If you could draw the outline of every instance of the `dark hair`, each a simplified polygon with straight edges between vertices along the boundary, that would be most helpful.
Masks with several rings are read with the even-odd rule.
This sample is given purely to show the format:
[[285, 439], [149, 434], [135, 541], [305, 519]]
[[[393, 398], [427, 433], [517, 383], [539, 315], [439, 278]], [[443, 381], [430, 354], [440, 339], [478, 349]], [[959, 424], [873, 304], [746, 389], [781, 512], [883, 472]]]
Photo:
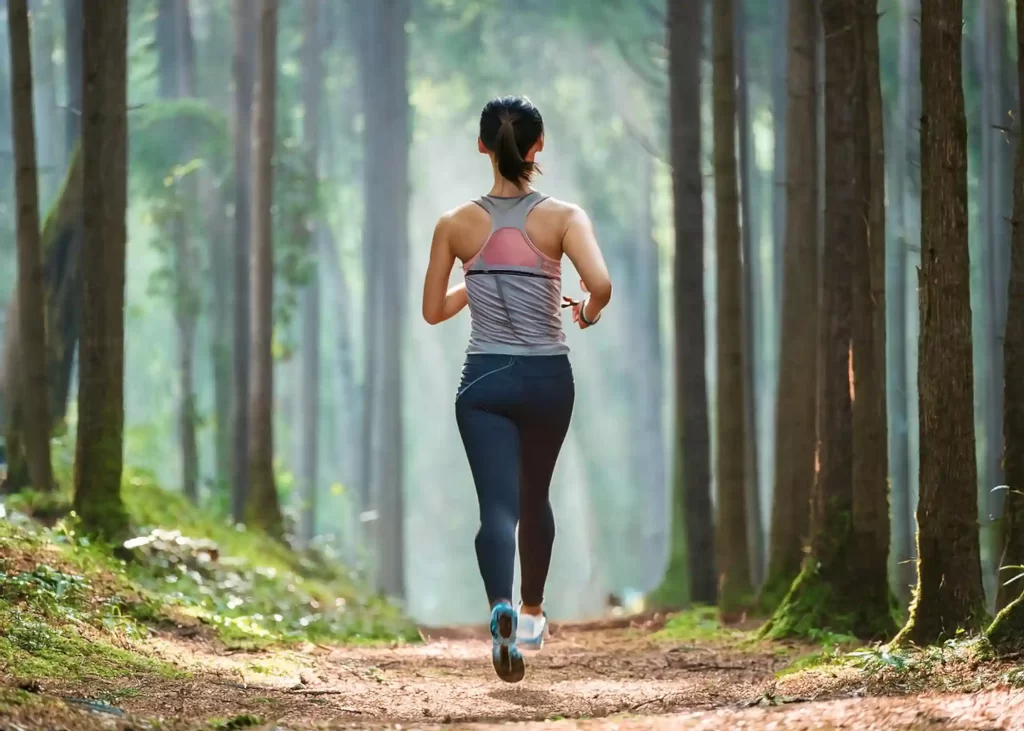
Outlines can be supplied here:
[[480, 119], [480, 137], [485, 147], [495, 154], [498, 169], [502, 177], [518, 185], [530, 182], [533, 176], [540, 168], [534, 163], [523, 159], [543, 133], [543, 121], [540, 111], [525, 97], [506, 96], [490, 100], [483, 108]]

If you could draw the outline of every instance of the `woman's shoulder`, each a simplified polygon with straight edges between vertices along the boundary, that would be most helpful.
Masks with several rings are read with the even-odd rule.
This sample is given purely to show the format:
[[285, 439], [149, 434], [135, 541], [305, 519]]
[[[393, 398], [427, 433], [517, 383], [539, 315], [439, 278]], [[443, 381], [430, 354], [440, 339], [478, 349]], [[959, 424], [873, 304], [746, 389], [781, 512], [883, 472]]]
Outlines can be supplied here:
[[563, 230], [576, 223], [588, 222], [589, 218], [583, 208], [575, 203], [547, 196], [537, 207], [538, 211], [551, 222], [557, 222]]

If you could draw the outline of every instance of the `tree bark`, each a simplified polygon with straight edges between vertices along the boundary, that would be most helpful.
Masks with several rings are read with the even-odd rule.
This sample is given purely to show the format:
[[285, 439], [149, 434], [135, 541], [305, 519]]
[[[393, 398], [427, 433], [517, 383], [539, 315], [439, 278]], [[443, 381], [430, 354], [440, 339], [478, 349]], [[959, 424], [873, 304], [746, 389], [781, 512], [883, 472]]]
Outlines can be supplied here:
[[788, 84], [785, 236], [779, 383], [777, 391], [775, 480], [768, 575], [760, 599], [767, 609], [775, 609], [800, 572], [809, 529], [811, 487], [815, 478], [818, 335], [819, 251], [818, 129], [817, 50], [818, 22], [815, 0], [789, 0], [788, 57]]
[[885, 168], [876, 1], [871, 0], [860, 8], [860, 55], [862, 59], [863, 91], [859, 128], [858, 153], [863, 161], [857, 174], [863, 192], [867, 226], [858, 221], [858, 233], [863, 230], [854, 250], [853, 315], [853, 369], [854, 373], [853, 426], [853, 503], [852, 507], [854, 550], [852, 555], [859, 574], [859, 600], [865, 614], [876, 616], [887, 634], [896, 627], [885, 619], [889, 614], [888, 558], [890, 541], [885, 374]]
[[737, 116], [738, 120], [742, 264], [742, 347], [744, 434], [743, 451], [747, 533], [751, 577], [754, 587], [762, 584], [764, 568], [764, 544], [760, 510], [760, 489], [758, 449], [758, 389], [761, 358], [761, 338], [762, 328], [760, 302], [761, 267], [758, 250], [760, 237], [755, 224], [755, 211], [760, 211], [756, 185], [757, 167], [753, 154], [754, 132], [750, 111], [750, 89], [746, 59], [746, 37], [743, 0], [737, 0], [735, 7], [735, 59], [737, 74]]
[[[868, 180], [870, 158], [864, 65], [864, 4], [859, 0], [825, 0], [821, 8], [825, 41], [825, 224], [822, 264], [824, 294], [820, 322], [820, 370], [818, 471], [812, 493], [810, 558], [763, 632], [772, 637], [803, 635], [822, 627], [867, 638], [886, 636], [892, 626], [886, 606], [880, 611], [872, 596], [861, 595], [860, 579], [878, 567], [868, 558], [857, 555], [857, 516], [868, 519], [867, 529], [877, 529], [877, 517], [863, 506], [863, 489], [854, 490], [854, 395], [855, 337], [871, 330], [872, 319], [855, 318], [855, 291], [870, 290], [868, 259]], [[873, 363], [878, 355], [868, 346], [864, 367]], [[862, 405], [870, 399], [859, 391], [855, 393]], [[884, 584], [885, 561], [881, 565]]]
[[[61, 429], [66, 410], [74, 353], [79, 338], [81, 287], [80, 257], [81, 253], [83, 214], [82, 157], [80, 145], [73, 154], [60, 196], [45, 218], [40, 238], [45, 263], [46, 329], [46, 371], [48, 383], [50, 423], [51, 430]], [[28, 468], [24, 452], [23, 422], [20, 415], [22, 390], [15, 385], [20, 382], [19, 368], [23, 360], [18, 331], [19, 314], [17, 304], [19, 296], [16, 290], [9, 306], [3, 346], [3, 368], [0, 372], [0, 391], [3, 395], [4, 424], [7, 441], [8, 470], [6, 489], [17, 490], [29, 484]]]
[[234, 377], [232, 475], [232, 517], [237, 522], [245, 521], [245, 507], [249, 491], [248, 455], [249, 450], [250, 330], [250, 261], [252, 161], [251, 143], [254, 72], [253, 51], [255, 44], [252, 0], [234, 0], [234, 46], [233, 63], [235, 119], [234, 135], [235, 185], [234, 225], [234, 312], [233, 373]]
[[674, 528], [684, 525], [690, 601], [709, 605], [717, 600], [717, 574], [714, 562], [714, 523], [712, 511], [708, 403], [705, 358], [704, 252], [701, 154], [701, 101], [700, 70], [703, 15], [701, 4], [683, 0], [671, 0], [668, 7], [670, 134], [674, 209], [675, 255], [673, 270], [673, 313], [675, 341], [675, 461], [680, 467], [675, 471], [673, 510], [682, 516], [672, 521]]
[[962, 0], [921, 4], [921, 76], [922, 98], [921, 140], [921, 211], [922, 261], [919, 277], [921, 331], [919, 370], [921, 451], [920, 460], [920, 497], [918, 507], [918, 585], [909, 620], [895, 641], [925, 645], [953, 635], [959, 629], [978, 628], [985, 616], [978, 538], [977, 479], [974, 432], [972, 343], [967, 224], [967, 141], [961, 65]]
[[246, 514], [248, 521], [275, 537], [283, 537], [283, 520], [277, 495], [273, 465], [274, 450], [273, 431], [273, 357], [272, 352], [274, 263], [272, 233], [272, 162], [275, 138], [278, 0], [262, 0], [259, 19], [259, 58], [253, 131], [252, 240], [252, 277], [251, 300], [252, 304], [249, 421], [251, 432], [249, 442], [249, 487]]
[[[311, 276], [302, 295], [302, 327], [301, 436], [300, 440], [302, 481], [303, 489], [300, 528], [300, 539], [307, 544], [316, 536], [318, 470], [320, 359], [320, 283], [318, 242], [319, 212], [314, 207], [314, 213], [306, 222], [307, 245], [311, 262]], [[320, 0], [305, 0], [305, 29], [303, 43], [303, 75], [304, 139], [309, 187], [310, 205], [315, 205], [318, 193], [319, 119], [323, 79], [319, 25], [320, 19]]]
[[716, 222], [717, 360], [717, 437], [716, 472], [718, 484], [717, 517], [718, 540], [716, 553], [719, 575], [719, 607], [723, 614], [738, 611], [751, 592], [744, 473], [744, 412], [742, 271], [735, 141], [736, 103], [734, 54], [734, 0], [715, 0], [712, 16], [714, 179]]
[[[1007, 567], [1024, 566], [1024, 451], [1020, 445], [1024, 444], [1024, 145], [1018, 144], [1013, 186], [1014, 200], [1008, 299], [1004, 353], [1003, 429], [1003, 464], [1007, 486], [1003, 524], [1003, 545], [1000, 565]], [[1000, 571], [997, 599], [997, 609], [1002, 609], [1020, 596], [1024, 587], [1019, 580], [1011, 584], [1006, 583], [1024, 570], [1009, 568]], [[1016, 5], [1017, 51], [1017, 64], [1020, 99], [1024, 100], [1024, 1]]]
[[120, 492], [123, 463], [124, 385], [124, 332], [127, 178], [127, 0], [84, 0], [82, 153], [84, 179], [90, 182], [84, 189], [84, 231], [82, 253], [82, 334], [80, 348], [78, 400], [79, 412], [74, 475], [74, 505], [84, 531], [115, 541], [124, 535], [128, 526]]
[[22, 354], [20, 367], [22, 411], [25, 425], [25, 448], [32, 485], [38, 490], [49, 491], [54, 487], [50, 449], [49, 406], [47, 389], [45, 311], [43, 262], [40, 239], [34, 128], [32, 102], [32, 59], [29, 38], [28, 8], [26, 0], [11, 0], [8, 6], [11, 68], [11, 100], [14, 152], [16, 175], [19, 317], [19, 331]]

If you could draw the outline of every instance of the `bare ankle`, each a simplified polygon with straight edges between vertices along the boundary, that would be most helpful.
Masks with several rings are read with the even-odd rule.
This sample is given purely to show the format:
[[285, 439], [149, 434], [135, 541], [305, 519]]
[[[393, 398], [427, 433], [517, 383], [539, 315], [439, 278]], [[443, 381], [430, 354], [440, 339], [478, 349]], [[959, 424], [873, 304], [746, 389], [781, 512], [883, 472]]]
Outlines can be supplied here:
[[543, 616], [543, 609], [542, 605], [529, 605], [524, 603], [521, 608], [520, 614], [523, 614], [538, 617]]

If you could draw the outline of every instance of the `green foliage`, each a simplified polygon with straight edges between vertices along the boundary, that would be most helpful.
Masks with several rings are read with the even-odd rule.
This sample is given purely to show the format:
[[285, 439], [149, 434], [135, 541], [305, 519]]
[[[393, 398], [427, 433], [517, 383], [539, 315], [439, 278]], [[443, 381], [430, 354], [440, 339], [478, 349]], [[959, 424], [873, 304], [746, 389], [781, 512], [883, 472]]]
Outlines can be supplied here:
[[[297, 552], [259, 532], [225, 522], [191, 504], [182, 495], [161, 490], [151, 475], [126, 469], [123, 496], [137, 537], [126, 543], [116, 559], [111, 548], [80, 535], [73, 513], [50, 530], [37, 526], [18, 538], [36, 551], [51, 543], [61, 548], [63, 559], [78, 568], [82, 574], [31, 574], [7, 585], [9, 592], [37, 586], [46, 589], [38, 601], [42, 610], [45, 597], [58, 597], [66, 609], [78, 601], [96, 601], [84, 576], [106, 576], [118, 594], [94, 617], [99, 627], [133, 639], [145, 635], [144, 625], [165, 623], [175, 611], [210, 625], [227, 645], [245, 647], [304, 640], [353, 642], [418, 641], [418, 633], [395, 606], [365, 590], [359, 577], [344, 570], [339, 560], [320, 551]], [[48, 509], [62, 505], [67, 512], [68, 495], [60, 493], [45, 504]], [[36, 500], [30, 495], [17, 504], [31, 514]], [[66, 614], [50, 613], [52, 620], [68, 619]]]
[[133, 620], [121, 614], [123, 598], [115, 594], [98, 596], [90, 579], [83, 574], [72, 573], [70, 564], [59, 568], [41, 561], [49, 559], [56, 564], [62, 563], [60, 554], [47, 554], [42, 536], [17, 529], [5, 523], [0, 523], [0, 671], [18, 678], [57, 678], [76, 679], [88, 676], [115, 678], [128, 673], [151, 673], [174, 674], [170, 667], [132, 652], [133, 643], [145, 636], [146, 630]]

